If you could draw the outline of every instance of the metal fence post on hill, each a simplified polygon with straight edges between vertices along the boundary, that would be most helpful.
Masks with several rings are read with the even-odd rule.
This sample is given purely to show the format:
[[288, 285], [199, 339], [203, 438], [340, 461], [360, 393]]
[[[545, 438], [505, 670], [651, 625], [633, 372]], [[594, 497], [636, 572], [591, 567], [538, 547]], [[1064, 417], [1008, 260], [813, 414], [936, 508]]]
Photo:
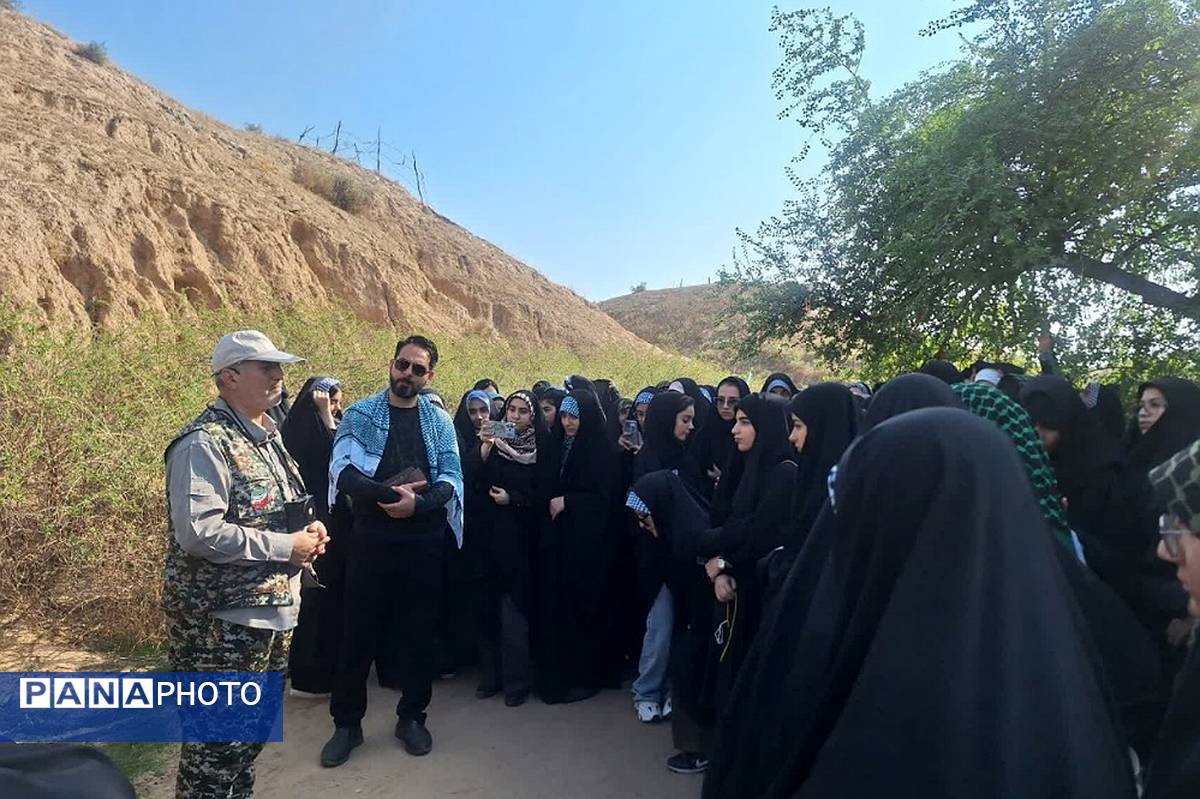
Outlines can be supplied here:
[[332, 147], [331, 154], [336, 155], [338, 149], [340, 137], [340, 133], [342, 122], [339, 120], [335, 129], [334, 136], [334, 143]]
[[422, 185], [422, 176], [419, 170], [415, 153], [415, 149], [412, 152], [412, 164], [415, 177], [418, 194], [423, 207], [425, 204]]

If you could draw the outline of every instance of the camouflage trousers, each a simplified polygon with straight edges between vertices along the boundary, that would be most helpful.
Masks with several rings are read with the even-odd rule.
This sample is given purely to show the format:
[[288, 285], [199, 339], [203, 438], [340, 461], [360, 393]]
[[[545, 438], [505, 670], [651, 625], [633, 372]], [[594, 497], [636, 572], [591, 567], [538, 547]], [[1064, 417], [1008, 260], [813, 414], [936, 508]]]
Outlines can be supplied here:
[[[167, 613], [167, 634], [171, 667], [176, 671], [285, 671], [292, 631], [279, 632], [230, 623], [205, 613], [189, 614]], [[237, 742], [233, 743], [183, 743], [181, 749], [176, 789], [177, 799], [241, 799], [252, 796], [255, 776], [254, 762], [264, 745], [260, 742]]]

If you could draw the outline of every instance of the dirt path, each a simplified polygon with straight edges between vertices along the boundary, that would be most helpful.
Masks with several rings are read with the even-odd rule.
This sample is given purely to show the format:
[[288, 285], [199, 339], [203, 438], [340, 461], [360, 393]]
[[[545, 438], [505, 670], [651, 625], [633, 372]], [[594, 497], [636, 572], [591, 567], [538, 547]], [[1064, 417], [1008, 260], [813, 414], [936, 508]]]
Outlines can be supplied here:
[[[635, 721], [627, 691], [608, 691], [587, 702], [566, 706], [547, 706], [535, 698], [519, 709], [506, 708], [501, 697], [483, 701], [474, 699], [475, 676], [466, 673], [453, 680], [436, 683], [428, 724], [434, 737], [434, 752], [420, 759], [407, 755], [393, 735], [396, 694], [371, 684], [368, 714], [363, 724], [366, 739], [344, 766], [325, 770], [318, 764], [319, 750], [333, 730], [325, 701], [289, 698], [285, 708], [285, 743], [269, 744], [259, 758], [255, 796], [263, 799], [325, 797], [344, 799], [379, 796], [429, 799], [448, 797], [495, 799], [695, 799], [700, 793], [701, 777], [675, 775], [665, 769], [665, 760], [672, 752], [669, 725], [643, 725]], [[142, 797], [171, 796], [171, 777], [167, 775], [140, 786]]]

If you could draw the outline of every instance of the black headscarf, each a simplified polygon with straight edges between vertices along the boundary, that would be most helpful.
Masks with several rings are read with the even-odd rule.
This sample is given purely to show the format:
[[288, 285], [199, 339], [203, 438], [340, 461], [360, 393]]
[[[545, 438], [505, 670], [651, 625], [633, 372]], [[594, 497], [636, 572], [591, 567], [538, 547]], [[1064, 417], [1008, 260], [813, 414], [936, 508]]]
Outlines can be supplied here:
[[921, 796], [925, 799], [1025, 797], [1032, 799], [1133, 799], [1134, 789], [1128, 756], [1116, 727], [1097, 664], [1019, 459], [1003, 433], [990, 423], [959, 410], [932, 407], [902, 415], [868, 432], [844, 456], [837, 470], [834, 510], [823, 512], [813, 535], [824, 541], [813, 564], [807, 546], [795, 564], [770, 623], [760, 631], [726, 712], [703, 791], [705, 798]]
[[570, 391], [567, 396], [574, 398], [579, 407], [579, 430], [568, 450], [564, 447], [565, 435], [560, 419], [556, 420], [552, 440], [552, 450], [561, 453], [558, 462], [560, 475], [565, 482], [576, 476], [606, 473], [612, 465], [607, 462], [615, 458], [615, 452], [606, 435], [604, 417], [595, 393], [585, 388]]
[[[734, 419], [726, 420], [720, 417], [719, 413], [714, 406], [714, 411], [705, 433], [709, 441], [709, 448], [713, 462], [720, 470], [725, 470], [736, 451], [731, 435]], [[721, 387], [727, 385], [732, 385], [737, 388], [739, 399], [743, 399], [751, 393], [749, 386], [742, 378], [735, 376], [727, 376], [717, 386], [717, 392], [713, 392], [715, 400]]]
[[634, 479], [651, 472], [663, 469], [686, 469], [689, 473], [695, 471], [694, 463], [689, 467], [685, 462], [687, 455], [686, 443], [675, 438], [674, 429], [677, 415], [688, 407], [695, 407], [692, 399], [686, 395], [668, 391], [656, 395], [649, 404], [643, 429], [644, 443], [635, 460]]
[[963, 381], [961, 370], [953, 364], [947, 361], [935, 359], [928, 361], [921, 367], [920, 372], [937, 378], [950, 385]]
[[1105, 431], [1113, 440], [1120, 440], [1126, 433], [1126, 417], [1118, 386], [1112, 385], [1106, 385], [1095, 383], [1088, 386], [1088, 392], [1092, 391], [1094, 384], [1095, 399], [1088, 411], [1096, 417]]
[[1157, 388], [1166, 399], [1167, 407], [1156, 423], [1143, 434], [1140, 430], [1135, 416], [1129, 432], [1128, 466], [1139, 473], [1146, 473], [1195, 441], [1200, 435], [1200, 386], [1189, 380], [1178, 378], [1164, 378], [1142, 384], [1138, 389], [1138, 398], [1148, 388]]
[[798, 457], [797, 485], [794, 500], [793, 522], [787, 546], [798, 549], [816, 518], [828, 495], [827, 479], [830, 471], [858, 434], [858, 412], [854, 398], [847, 387], [841, 383], [827, 382], [811, 386], [795, 396], [789, 403], [790, 413], [803, 421], [808, 427], [807, 437]]
[[1079, 394], [1067, 380], [1059, 375], [1047, 374], [1033, 378], [1023, 385], [1020, 399], [1035, 424], [1060, 432], [1059, 444], [1051, 455], [1060, 487], [1069, 504], [1069, 516], [1077, 492], [1090, 481], [1091, 476], [1103, 470], [1114, 468], [1119, 462], [1118, 443], [1105, 433], [1096, 417], [1089, 414]]
[[787, 373], [778, 372], [770, 374], [764, 381], [759, 392], [765, 394], [769, 392], [770, 385], [776, 381], [780, 381], [786, 384], [790, 392], [794, 395], [798, 390], [795, 384]]
[[617, 387], [609, 379], [597, 379], [594, 383], [599, 401], [606, 418], [606, 432], [610, 441], [615, 443], [622, 433], [622, 427], [619, 415], [619, 410], [621, 398]]
[[698, 383], [690, 378], [682, 377], [674, 381], [683, 387], [685, 394], [693, 399], [695, 409], [694, 430], [687, 443], [689, 451], [702, 472], [706, 472], [716, 463], [712, 449], [712, 440], [709, 428], [717, 414], [711, 399], [702, 391]]
[[491, 399], [483, 389], [473, 389], [464, 393], [456, 410], [453, 420], [461, 447], [464, 442], [478, 442], [478, 431], [471, 421], [469, 411], [469, 398], [474, 394], [476, 400], [482, 402], [487, 406], [489, 413], [489, 418], [492, 414], [492, 408]]
[[723, 524], [727, 519], [751, 515], [758, 502], [769, 472], [780, 462], [794, 457], [795, 453], [788, 439], [790, 428], [787, 402], [780, 398], [749, 395], [739, 404], [738, 409], [746, 414], [755, 429], [756, 436], [754, 446], [746, 453], [736, 451], [727, 473], [723, 473], [713, 504], [711, 524], [715, 527]]
[[658, 540], [670, 554], [674, 567], [668, 571], [667, 585], [673, 592], [688, 581], [686, 572], [698, 569], [694, 553], [694, 539], [708, 524], [708, 505], [676, 475], [664, 469], [641, 475], [630, 489], [647, 507], [654, 522]]
[[909, 411], [929, 407], [944, 407], [961, 408], [961, 401], [946, 382], [927, 374], [911, 373], [898, 376], [884, 384], [873, 397], [864, 419], [862, 429], [867, 431], [886, 420]]
[[[318, 514], [324, 519], [328, 513], [328, 473], [334, 432], [327, 428], [319, 413], [313, 398], [313, 386], [319, 382], [325, 384], [334, 379], [327, 376], [314, 376], [305, 382], [290, 411], [280, 426], [280, 434], [284, 444], [299, 468], [307, 492], [313, 496]], [[340, 383], [334, 381], [336, 390], [340, 390]]]

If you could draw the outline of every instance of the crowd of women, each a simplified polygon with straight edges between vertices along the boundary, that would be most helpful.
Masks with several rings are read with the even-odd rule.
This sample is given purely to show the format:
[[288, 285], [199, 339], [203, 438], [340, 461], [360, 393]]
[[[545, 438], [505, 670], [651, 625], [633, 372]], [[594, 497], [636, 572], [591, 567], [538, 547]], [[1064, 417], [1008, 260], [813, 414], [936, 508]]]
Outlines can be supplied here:
[[[1200, 608], [1200, 550], [1192, 535], [1200, 531], [1200, 385], [1173, 377], [1144, 384], [1128, 414], [1114, 386], [1074, 386], [1057, 373], [1028, 377], [1005, 365], [932, 363], [876, 387], [827, 381], [800, 389], [784, 374], [771, 374], [757, 392], [734, 375], [710, 387], [679, 377], [622, 397], [611, 382], [572, 375], [561, 388], [544, 382], [503, 396], [494, 380], [483, 380], [446, 409], [453, 414], [465, 479], [465, 531], [461, 550], [448, 534], [440, 648], [443, 675], [478, 662], [480, 700], [499, 695], [513, 708], [534, 695], [549, 703], [577, 702], [632, 681], [633, 717], [645, 724], [669, 720], [677, 752], [666, 765], [676, 772], [705, 774], [705, 797], [939, 796], [1072, 797], [1200, 797], [1200, 657], [1192, 656], [1193, 612]], [[320, 507], [333, 539], [318, 568], [324, 588], [306, 590], [289, 666], [294, 691], [327, 692], [337, 655], [341, 555], [352, 542], [338, 508]], [[317, 501], [327, 494], [326, 464], [342, 398], [338, 381], [324, 376], [306, 382], [282, 425], [283, 438]], [[380, 683], [392, 682], [389, 645], [375, 659]]]

